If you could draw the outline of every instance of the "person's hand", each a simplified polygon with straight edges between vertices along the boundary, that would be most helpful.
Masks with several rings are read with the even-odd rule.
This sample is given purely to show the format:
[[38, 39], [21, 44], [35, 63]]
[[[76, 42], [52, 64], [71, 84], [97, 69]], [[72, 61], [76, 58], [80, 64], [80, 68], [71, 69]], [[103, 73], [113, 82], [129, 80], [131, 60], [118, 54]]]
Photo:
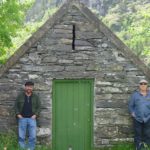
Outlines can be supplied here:
[[133, 117], [135, 117], [135, 113], [133, 111], [131, 115]]
[[19, 119], [24, 117], [21, 116], [23, 115], [18, 114], [17, 116]]
[[34, 115], [30, 118], [35, 119], [36, 119], [36, 115]]

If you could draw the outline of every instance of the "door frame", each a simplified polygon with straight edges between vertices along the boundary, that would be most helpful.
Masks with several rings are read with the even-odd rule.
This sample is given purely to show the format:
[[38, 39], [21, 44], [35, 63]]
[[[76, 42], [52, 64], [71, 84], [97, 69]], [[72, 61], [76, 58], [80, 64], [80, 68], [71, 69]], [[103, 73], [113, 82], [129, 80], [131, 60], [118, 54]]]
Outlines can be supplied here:
[[94, 116], [94, 79], [92, 78], [84, 79], [86, 78], [80, 78], [78, 79], [53, 79], [52, 84], [52, 150], [56, 150], [54, 148], [56, 140], [55, 139], [56, 128], [55, 123], [56, 112], [55, 114], [56, 109], [55, 96], [55, 84], [58, 83], [64, 83], [73, 81], [77, 82], [78, 81], [87, 81], [89, 82], [91, 86], [89, 87], [91, 88], [90, 91], [91, 91], [90, 95], [91, 105], [90, 109], [91, 115], [90, 114], [91, 120], [91, 130], [90, 128], [91, 132], [90, 130], [91, 138], [91, 150], [95, 149], [94, 148], [94, 118], [93, 120]]

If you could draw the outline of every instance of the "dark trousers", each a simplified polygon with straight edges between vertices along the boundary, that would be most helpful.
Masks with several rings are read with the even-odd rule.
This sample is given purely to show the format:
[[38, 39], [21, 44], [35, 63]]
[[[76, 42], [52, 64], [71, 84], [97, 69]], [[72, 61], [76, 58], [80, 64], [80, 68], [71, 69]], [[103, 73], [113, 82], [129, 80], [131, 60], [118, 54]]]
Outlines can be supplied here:
[[137, 121], [137, 120], [134, 119], [134, 134], [135, 132], [134, 140], [136, 148], [136, 150], [142, 150], [142, 148], [144, 148], [146, 146], [150, 146], [150, 121], [149, 119], [146, 123], [142, 122], [142, 123]]

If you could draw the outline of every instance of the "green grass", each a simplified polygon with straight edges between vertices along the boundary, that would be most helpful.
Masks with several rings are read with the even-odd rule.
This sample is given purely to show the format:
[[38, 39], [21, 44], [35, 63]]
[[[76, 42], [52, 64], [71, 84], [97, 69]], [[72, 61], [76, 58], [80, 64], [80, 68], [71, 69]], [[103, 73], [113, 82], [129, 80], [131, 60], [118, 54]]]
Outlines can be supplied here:
[[[4, 150], [5, 146], [7, 149], [8, 150], [19, 150], [18, 147], [18, 141], [16, 133], [13, 133], [13, 132], [9, 134], [0, 134], [0, 150]], [[132, 150], [134, 149], [133, 144], [129, 143], [121, 143], [112, 147], [108, 147], [96, 149], [94, 150]], [[36, 148], [36, 150], [51, 150], [50, 145], [37, 145]]]
[[16, 149], [17, 145], [17, 136], [13, 133], [9, 134], [10, 135], [6, 134], [0, 134], [0, 150], [3, 150], [5, 147], [9, 150], [9, 149], [14, 150]]
[[37, 145], [36, 150], [51, 150], [51, 146], [46, 146], [40, 145], [42, 146], [38, 146]]
[[[18, 143], [17, 134], [13, 132], [12, 133], [6, 134], [2, 133], [4, 134], [0, 134], [0, 150], [5, 150], [6, 147], [6, 150], [19, 150], [18, 145]], [[107, 147], [94, 149], [95, 150], [134, 150], [134, 145], [131, 143], [120, 143], [118, 144], [117, 144], [111, 147]], [[36, 148], [36, 150], [52, 150], [50, 145], [37, 145]], [[150, 149], [143, 149], [146, 150], [150, 150]], [[146, 145], [145, 146], [146, 148]]]
[[134, 148], [133, 144], [129, 143], [121, 143], [116, 145], [115, 145], [111, 147], [106, 147], [98, 149], [94, 149], [97, 150], [134, 150]]
[[[18, 147], [18, 141], [16, 133], [13, 132], [9, 134], [0, 134], [0, 150], [4, 150], [5, 146], [7, 149], [8, 150], [19, 150]], [[98, 149], [94, 149], [97, 150], [133, 150], [133, 144], [127, 143], [125, 144], [119, 144], [115, 146], [111, 147], [102, 148]], [[36, 150], [51, 150], [50, 145], [37, 145], [36, 148]]]
[[[98, 149], [94, 149], [97, 150], [134, 150], [135, 149], [134, 144], [130, 143], [120, 143], [118, 144], [117, 144], [111, 147], [106, 147]], [[141, 150], [150, 150], [150, 148], [147, 148], [149, 147], [145, 144], [144, 143], [144, 148]]]
[[[9, 150], [19, 150], [18, 145], [18, 143], [17, 134], [13, 132], [12, 133], [6, 134], [0, 134], [0, 150], [6, 150], [4, 149]], [[37, 145], [36, 150], [51, 150], [49, 145]]]

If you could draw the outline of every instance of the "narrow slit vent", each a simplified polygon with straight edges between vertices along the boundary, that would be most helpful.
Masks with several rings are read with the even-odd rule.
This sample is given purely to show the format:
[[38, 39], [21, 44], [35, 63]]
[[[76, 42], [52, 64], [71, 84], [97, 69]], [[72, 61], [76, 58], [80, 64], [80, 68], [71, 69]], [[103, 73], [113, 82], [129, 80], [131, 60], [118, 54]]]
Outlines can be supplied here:
[[72, 49], [75, 50], [75, 39], [76, 37], [75, 32], [76, 28], [75, 30], [75, 25], [73, 25], [73, 29], [72, 34], [73, 34], [72, 41]]

